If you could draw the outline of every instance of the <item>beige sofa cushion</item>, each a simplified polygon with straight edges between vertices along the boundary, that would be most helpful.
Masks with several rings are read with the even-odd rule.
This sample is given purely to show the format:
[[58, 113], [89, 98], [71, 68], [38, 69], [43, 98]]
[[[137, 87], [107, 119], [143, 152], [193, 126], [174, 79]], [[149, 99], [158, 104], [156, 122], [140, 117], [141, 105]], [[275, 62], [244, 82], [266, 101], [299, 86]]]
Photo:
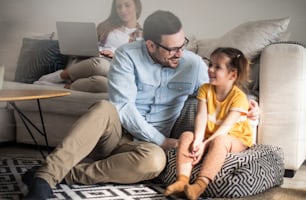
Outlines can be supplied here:
[[211, 53], [215, 48], [220, 47], [232, 47], [240, 49], [249, 59], [253, 59], [261, 52], [264, 47], [273, 42], [279, 41], [284, 35], [287, 29], [290, 20], [289, 16], [284, 18], [265, 20], [256, 21], [252, 21], [244, 23], [234, 28], [218, 38], [206, 39], [199, 40], [198, 45], [198, 53], [200, 56], [209, 58]]
[[[104, 99], [108, 99], [108, 93], [92, 93], [70, 90], [62, 88], [62, 90], [66, 90], [71, 92], [71, 95], [61, 97], [45, 99], [41, 100], [41, 105], [44, 113], [51, 113], [71, 115], [79, 115], [83, 113], [87, 110], [89, 106], [96, 102]], [[43, 85], [28, 84], [16, 82], [4, 81], [4, 89], [39, 89], [58, 90], [61, 88], [51, 86]], [[16, 103], [21, 110], [26, 111], [37, 111], [37, 106], [36, 101], [21, 101]]]

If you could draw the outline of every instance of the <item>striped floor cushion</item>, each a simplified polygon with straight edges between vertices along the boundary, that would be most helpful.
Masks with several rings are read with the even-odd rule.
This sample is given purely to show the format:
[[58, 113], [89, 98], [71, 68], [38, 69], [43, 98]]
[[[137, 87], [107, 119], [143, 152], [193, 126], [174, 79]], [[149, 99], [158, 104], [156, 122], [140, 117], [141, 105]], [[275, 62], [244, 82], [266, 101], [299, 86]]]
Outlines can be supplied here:
[[[246, 151], [239, 153], [230, 153], [227, 155], [226, 160], [222, 169], [218, 174], [214, 181], [210, 183], [202, 197], [236, 198], [258, 194], [270, 188], [281, 185], [283, 181], [284, 170], [283, 153], [282, 149], [278, 147], [267, 145], [254, 145]], [[176, 157], [176, 153], [175, 149], [172, 149], [167, 152], [168, 163], [165, 169], [157, 179], [164, 184], [170, 184], [174, 182], [176, 177], [176, 162], [175, 164]], [[192, 183], [195, 179], [200, 167], [200, 163], [193, 170], [191, 178]]]

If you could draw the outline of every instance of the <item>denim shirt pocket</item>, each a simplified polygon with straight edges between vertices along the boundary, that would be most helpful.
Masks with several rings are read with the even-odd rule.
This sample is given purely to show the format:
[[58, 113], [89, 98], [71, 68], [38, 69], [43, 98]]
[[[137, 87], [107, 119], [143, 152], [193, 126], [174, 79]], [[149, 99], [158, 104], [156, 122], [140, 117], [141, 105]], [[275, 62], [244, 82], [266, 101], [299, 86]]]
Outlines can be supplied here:
[[192, 94], [192, 84], [187, 82], [170, 82], [169, 84], [168, 82], [169, 96], [170, 98], [174, 98], [171, 100], [182, 102], [180, 101], [185, 101], [186, 99], [185, 97], [191, 94]]
[[192, 85], [191, 83], [183, 82], [171, 82], [168, 84], [168, 88], [171, 89], [178, 91], [190, 91]]
[[140, 103], [148, 102], [149, 101], [154, 97], [155, 93], [155, 86], [153, 85], [141, 82], [138, 82], [137, 85], [137, 94], [138, 92], [137, 98], [137, 102]]

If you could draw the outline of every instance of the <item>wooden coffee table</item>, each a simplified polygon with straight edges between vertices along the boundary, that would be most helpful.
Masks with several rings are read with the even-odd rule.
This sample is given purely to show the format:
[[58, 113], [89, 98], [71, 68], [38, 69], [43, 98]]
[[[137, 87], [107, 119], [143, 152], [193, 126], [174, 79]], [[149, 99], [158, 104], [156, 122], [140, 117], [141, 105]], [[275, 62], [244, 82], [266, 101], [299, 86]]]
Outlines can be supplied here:
[[[41, 99], [45, 99], [59, 97], [63, 96], [70, 95], [70, 91], [60, 90], [37, 90], [15, 89], [2, 89], [4, 90], [0, 90], [0, 102], [3, 101], [7, 102], [15, 109], [26, 128], [28, 132], [33, 140], [34, 144], [38, 147], [40, 152], [44, 158], [46, 157], [37, 142], [33, 133], [30, 128], [31, 125], [37, 132], [43, 136], [44, 136], [45, 143], [48, 150], [49, 151], [50, 150], [44, 122], [40, 101]], [[19, 109], [15, 103], [17, 101], [24, 101], [26, 100], [35, 100], [37, 101], [38, 109], [40, 116], [42, 127], [40, 128], [36, 125]]]

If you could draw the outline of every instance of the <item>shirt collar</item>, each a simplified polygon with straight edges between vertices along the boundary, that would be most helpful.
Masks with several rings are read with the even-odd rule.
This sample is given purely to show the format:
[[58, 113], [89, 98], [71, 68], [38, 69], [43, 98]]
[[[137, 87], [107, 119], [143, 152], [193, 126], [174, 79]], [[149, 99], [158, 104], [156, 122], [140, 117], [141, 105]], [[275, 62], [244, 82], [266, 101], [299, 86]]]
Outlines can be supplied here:
[[143, 40], [142, 43], [142, 50], [144, 53], [144, 54], [148, 59], [150, 63], [150, 64], [155, 65], [160, 65], [160, 64], [155, 62], [150, 55], [146, 45], [145, 40]]

